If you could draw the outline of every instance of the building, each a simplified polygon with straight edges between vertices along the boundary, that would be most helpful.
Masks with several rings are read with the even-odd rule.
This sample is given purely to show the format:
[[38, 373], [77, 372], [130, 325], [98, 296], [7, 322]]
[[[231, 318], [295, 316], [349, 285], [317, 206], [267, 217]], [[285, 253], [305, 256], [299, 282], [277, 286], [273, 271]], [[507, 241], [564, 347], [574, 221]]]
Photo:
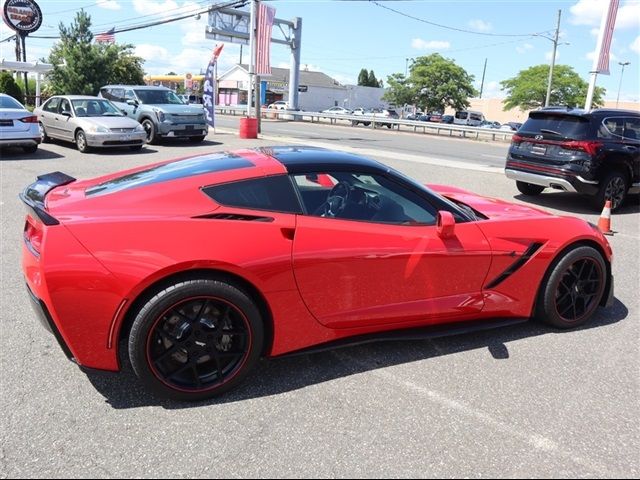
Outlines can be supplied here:
[[[384, 107], [388, 104], [382, 100], [383, 88], [366, 87], [349, 85], [345, 86], [329, 76], [321, 72], [301, 70], [299, 82], [299, 108], [308, 111], [319, 111], [334, 106], [341, 106], [352, 109], [359, 107], [367, 108]], [[243, 64], [235, 66], [218, 77], [218, 105], [247, 105], [247, 88], [249, 79], [248, 66]], [[288, 100], [289, 69], [279, 68], [272, 68], [272, 75], [260, 77], [266, 89], [266, 100], [263, 102], [267, 105], [279, 100]]]

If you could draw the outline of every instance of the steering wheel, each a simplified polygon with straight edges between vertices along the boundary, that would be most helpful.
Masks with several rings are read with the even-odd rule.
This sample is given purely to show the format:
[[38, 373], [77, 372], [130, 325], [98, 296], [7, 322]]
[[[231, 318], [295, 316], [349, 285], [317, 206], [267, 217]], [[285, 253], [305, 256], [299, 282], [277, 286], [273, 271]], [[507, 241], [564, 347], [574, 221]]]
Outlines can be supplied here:
[[316, 210], [315, 214], [321, 216], [334, 218], [344, 211], [348, 203], [350, 194], [352, 190], [350, 184], [344, 181], [339, 181], [330, 191], [324, 203]]

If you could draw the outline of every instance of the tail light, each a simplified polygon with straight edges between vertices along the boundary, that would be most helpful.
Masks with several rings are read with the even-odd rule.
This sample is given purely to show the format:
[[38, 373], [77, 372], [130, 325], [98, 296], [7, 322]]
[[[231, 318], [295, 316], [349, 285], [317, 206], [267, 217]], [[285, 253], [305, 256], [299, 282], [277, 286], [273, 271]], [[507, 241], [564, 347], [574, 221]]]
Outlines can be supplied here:
[[27, 216], [24, 229], [24, 239], [27, 246], [32, 253], [37, 256], [41, 256], [40, 255], [44, 233], [44, 229], [42, 223], [36, 221], [29, 216]]
[[516, 143], [518, 144], [524, 141], [525, 140], [522, 136], [517, 134], [513, 134], [512, 137], [512, 143]]
[[597, 151], [604, 143], [597, 141], [570, 141], [560, 144], [563, 148], [571, 150], [580, 150], [585, 152], [591, 156], [596, 155]]
[[29, 116], [18, 120], [24, 123], [30, 123], [28, 124], [38, 123], [38, 117], [36, 116]]

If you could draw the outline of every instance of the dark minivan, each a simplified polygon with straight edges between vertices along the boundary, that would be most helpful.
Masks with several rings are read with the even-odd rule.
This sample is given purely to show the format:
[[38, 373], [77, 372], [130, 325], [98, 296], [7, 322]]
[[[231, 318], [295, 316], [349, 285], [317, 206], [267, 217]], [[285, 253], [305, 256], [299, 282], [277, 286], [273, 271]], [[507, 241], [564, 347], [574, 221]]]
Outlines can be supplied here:
[[517, 189], [525, 195], [538, 195], [546, 188], [575, 192], [592, 196], [593, 204], [596, 209], [602, 209], [606, 200], [612, 200], [612, 211], [620, 207], [629, 193], [640, 193], [640, 112], [612, 109], [597, 109], [589, 111], [555, 107], [530, 112], [528, 119], [513, 137], [508, 154], [505, 171], [507, 177], [516, 181]]

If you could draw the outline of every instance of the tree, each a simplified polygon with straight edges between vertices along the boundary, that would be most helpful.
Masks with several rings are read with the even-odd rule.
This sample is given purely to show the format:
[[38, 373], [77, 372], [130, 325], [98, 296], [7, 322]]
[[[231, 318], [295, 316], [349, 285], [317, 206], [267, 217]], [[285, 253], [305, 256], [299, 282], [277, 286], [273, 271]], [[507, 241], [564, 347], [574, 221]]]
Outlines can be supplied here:
[[358, 76], [358, 85], [361, 86], [368, 86], [369, 79], [369, 75], [368, 70], [363, 68], [360, 72]]
[[48, 62], [54, 64], [54, 70], [47, 75], [50, 82], [48, 90], [52, 94], [78, 94], [93, 95], [97, 94], [101, 86], [112, 83], [135, 84], [143, 84], [142, 58], [133, 55], [133, 45], [125, 44], [99, 44], [93, 43], [93, 35], [90, 30], [91, 22], [90, 16], [82, 10], [77, 13], [72, 24], [67, 28], [61, 21], [59, 28], [61, 40], [52, 47]]
[[403, 104], [408, 103], [417, 104], [426, 111], [434, 111], [443, 112], [447, 106], [459, 110], [464, 109], [470, 105], [468, 99], [476, 95], [476, 91], [472, 84], [474, 77], [468, 73], [451, 59], [447, 59], [435, 53], [430, 55], [416, 58], [411, 67], [408, 79], [400, 74], [395, 74], [388, 77], [387, 82], [389, 88], [384, 98], [397, 104]]
[[23, 94], [21, 89], [15, 80], [10, 72], [6, 71], [2, 71], [0, 74], [0, 93], [5, 93], [18, 101], [22, 103], [23, 101]]
[[[501, 82], [502, 89], [508, 93], [504, 104], [505, 111], [518, 107], [523, 110], [531, 110], [545, 105], [549, 71], [549, 65], [541, 64], [519, 72], [517, 76]], [[556, 65], [553, 72], [552, 87], [550, 99], [550, 105], [574, 106], [583, 106], [585, 102], [588, 88], [588, 83], [584, 80], [569, 65]], [[593, 98], [593, 107], [602, 106], [605, 89], [601, 87], [596, 87]]]
[[373, 70], [369, 71], [367, 86], [374, 87], [382, 87], [382, 81], [377, 79], [375, 75]]

